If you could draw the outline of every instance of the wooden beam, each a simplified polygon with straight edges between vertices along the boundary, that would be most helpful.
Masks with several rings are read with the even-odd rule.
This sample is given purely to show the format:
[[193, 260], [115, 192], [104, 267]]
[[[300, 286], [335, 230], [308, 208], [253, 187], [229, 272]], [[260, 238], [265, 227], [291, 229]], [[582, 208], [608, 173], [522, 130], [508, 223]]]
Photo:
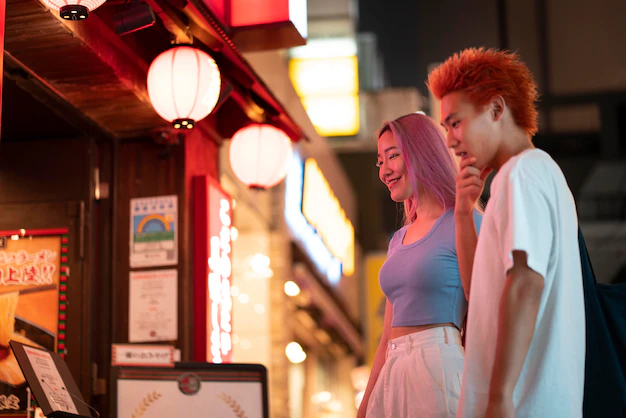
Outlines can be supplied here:
[[15, 58], [9, 52], [5, 51], [3, 55], [4, 57], [4, 75], [18, 86], [29, 94], [35, 99], [49, 108], [55, 114], [66, 121], [71, 125], [85, 134], [96, 137], [96, 139], [110, 139], [115, 135], [105, 129], [86, 116], [66, 100], [61, 93], [48, 83]]
[[[6, 27], [5, 49], [12, 59], [13, 71], [8, 73], [20, 87], [30, 92], [54, 111], [67, 119], [68, 114], [72, 115], [72, 124], [77, 125], [83, 131], [96, 134], [104, 132], [104, 137], [125, 138], [168, 124], [156, 114], [152, 107], [147, 93], [146, 80], [148, 64], [144, 61], [101, 20], [97, 13], [91, 13], [88, 22], [69, 22], [61, 19], [56, 12], [49, 10], [39, 2], [30, 0], [8, 0]], [[78, 109], [84, 116], [78, 116], [72, 107]]]
[[67, 21], [52, 13], [60, 22], [68, 28], [72, 35], [92, 50], [101, 61], [109, 66], [122, 83], [129, 89], [143, 102], [151, 106], [147, 90], [147, 76], [149, 64], [144, 61], [114, 32], [95, 14], [90, 14], [88, 22], [78, 22], [88, 24], [77, 24], [77, 22]]
[[[66, 21], [37, 1], [29, 0], [8, 0], [6, 49], [20, 70], [11, 75], [22, 88], [30, 91], [51, 108], [58, 105], [60, 109], [52, 109], [57, 113], [76, 115], [71, 123], [90, 133], [99, 126], [104, 135], [120, 139], [148, 134], [155, 129], [165, 128], [169, 125], [154, 110], [148, 97], [146, 81], [149, 64], [138, 53], [119, 37], [97, 13], [92, 13], [86, 22]], [[304, 137], [304, 133], [235, 47], [225, 31], [201, 2], [173, 4], [165, 0], [147, 0], [156, 11], [167, 29], [180, 40], [194, 38], [208, 49], [218, 64], [226, 81], [233, 87], [229, 100], [235, 102], [251, 121], [273, 123], [286, 132], [294, 142]], [[71, 107], [79, 109], [84, 118], [71, 111]], [[168, 39], [162, 31], [156, 39]], [[153, 52], [160, 49], [159, 45], [151, 45]], [[59, 98], [55, 99], [51, 93], [57, 94]]]

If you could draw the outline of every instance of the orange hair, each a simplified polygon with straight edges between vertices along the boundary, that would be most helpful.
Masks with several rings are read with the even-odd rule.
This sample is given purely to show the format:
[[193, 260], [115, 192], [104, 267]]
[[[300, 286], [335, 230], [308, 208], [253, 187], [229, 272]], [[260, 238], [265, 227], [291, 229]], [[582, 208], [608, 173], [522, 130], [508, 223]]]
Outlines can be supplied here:
[[537, 87], [530, 71], [517, 54], [493, 49], [487, 49], [480, 47], [467, 49], [453, 55], [429, 74], [427, 85], [436, 98], [440, 99], [449, 94], [458, 91], [466, 93], [470, 101], [477, 106], [483, 106], [496, 96], [502, 96], [510, 110], [517, 125], [532, 137], [538, 132], [537, 121], [538, 113], [534, 104], [538, 99]]

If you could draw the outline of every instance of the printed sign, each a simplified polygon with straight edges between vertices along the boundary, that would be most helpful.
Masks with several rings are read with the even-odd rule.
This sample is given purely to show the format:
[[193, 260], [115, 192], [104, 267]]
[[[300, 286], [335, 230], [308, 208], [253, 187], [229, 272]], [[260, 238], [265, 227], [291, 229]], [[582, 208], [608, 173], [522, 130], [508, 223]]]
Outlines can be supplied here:
[[112, 347], [112, 366], [159, 366], [168, 367], [174, 365], [174, 347], [166, 345], [146, 345], [124, 344], [114, 344]]
[[177, 317], [177, 294], [178, 282], [176, 268], [166, 270], [155, 270], [130, 273], [129, 342], [172, 341], [177, 339], [178, 322]]
[[37, 378], [41, 385], [46, 397], [50, 402], [55, 411], [60, 411], [79, 414], [69, 392], [65, 387], [65, 384], [51, 355], [45, 351], [24, 346], [24, 349]]
[[156, 197], [131, 199], [130, 240], [130, 268], [177, 265], [178, 260], [177, 217], [177, 195]]

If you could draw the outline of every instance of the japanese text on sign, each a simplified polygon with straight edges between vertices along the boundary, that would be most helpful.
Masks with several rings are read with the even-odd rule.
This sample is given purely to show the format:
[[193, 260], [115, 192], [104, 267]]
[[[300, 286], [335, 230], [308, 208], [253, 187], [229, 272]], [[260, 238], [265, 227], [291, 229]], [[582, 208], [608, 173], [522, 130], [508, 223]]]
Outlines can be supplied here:
[[208, 280], [211, 320], [211, 332], [210, 336], [212, 363], [222, 363], [222, 356], [228, 355], [232, 349], [231, 332], [232, 328], [231, 323], [232, 300], [230, 293], [231, 284], [230, 280], [232, 269], [230, 256], [231, 252], [231, 218], [229, 214], [231, 209], [229, 201], [225, 199], [220, 199], [219, 220], [222, 225], [218, 235], [211, 236], [210, 240], [209, 275]]
[[8, 396], [4, 395], [0, 395], [0, 410], [19, 410], [19, 398], [12, 394]]
[[21, 250], [16, 252], [10, 252], [0, 251], [0, 285], [34, 285], [49, 284], [53, 283], [53, 279], [56, 268], [54, 262], [57, 257], [57, 253], [49, 250], [44, 250], [34, 253], [29, 254], [26, 250]]
[[165, 345], [144, 345], [122, 344], [114, 344], [112, 347], [112, 365], [117, 366], [130, 366], [134, 365], [147, 366], [165, 366], [163, 367], [173, 366], [174, 360], [174, 347]]

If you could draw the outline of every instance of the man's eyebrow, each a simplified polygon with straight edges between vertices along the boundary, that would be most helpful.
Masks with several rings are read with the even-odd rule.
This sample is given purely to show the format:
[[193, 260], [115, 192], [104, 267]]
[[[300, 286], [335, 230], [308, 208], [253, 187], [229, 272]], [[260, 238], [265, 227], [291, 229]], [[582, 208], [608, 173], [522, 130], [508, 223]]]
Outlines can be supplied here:
[[453, 113], [449, 114], [441, 124], [441, 125], [445, 127], [445, 126], [449, 124], [450, 119], [456, 116], [456, 113]]

